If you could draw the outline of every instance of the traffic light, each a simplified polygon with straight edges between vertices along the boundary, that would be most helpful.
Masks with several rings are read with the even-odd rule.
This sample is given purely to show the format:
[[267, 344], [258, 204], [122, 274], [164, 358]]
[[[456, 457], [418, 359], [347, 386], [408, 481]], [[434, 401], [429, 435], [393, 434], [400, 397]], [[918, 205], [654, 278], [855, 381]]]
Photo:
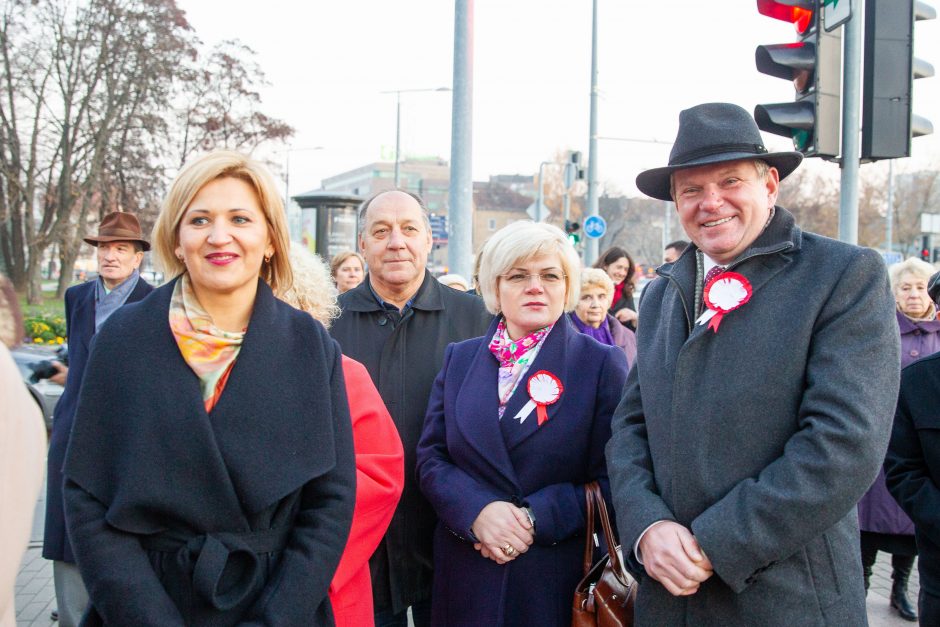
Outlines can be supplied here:
[[931, 261], [931, 248], [930, 235], [926, 234], [922, 234], [921, 239], [920, 256], [921, 260], [929, 262]]
[[792, 81], [795, 89], [794, 102], [758, 105], [754, 111], [754, 116], [759, 128], [764, 131], [791, 138], [795, 148], [806, 156], [830, 158], [839, 156], [841, 135], [841, 61], [842, 57], [841, 28], [828, 33], [822, 28], [820, 0], [757, 0], [758, 11], [764, 15], [793, 23], [798, 33], [799, 42], [758, 46], [755, 52], [756, 68], [762, 73]]
[[910, 156], [911, 138], [933, 133], [931, 121], [912, 114], [913, 79], [934, 76], [934, 69], [931, 64], [913, 56], [914, 21], [936, 19], [936, 11], [928, 4], [915, 0], [865, 0], [865, 19], [864, 64], [862, 100], [862, 128], [861, 159], [870, 161]]
[[580, 223], [567, 220], [566, 219], [564, 229], [570, 242], [576, 247], [581, 242], [580, 227]]

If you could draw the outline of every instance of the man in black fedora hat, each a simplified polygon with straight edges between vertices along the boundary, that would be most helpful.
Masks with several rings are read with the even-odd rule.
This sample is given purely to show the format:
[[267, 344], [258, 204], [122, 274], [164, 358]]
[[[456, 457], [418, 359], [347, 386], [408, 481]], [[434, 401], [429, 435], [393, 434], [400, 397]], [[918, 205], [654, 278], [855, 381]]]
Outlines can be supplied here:
[[674, 201], [680, 221], [692, 244], [649, 285], [639, 311], [638, 357], [613, 420], [613, 434], [606, 451], [621, 540], [641, 581], [636, 604], [636, 625], [865, 625], [866, 617], [855, 504], [871, 484], [884, 457], [898, 390], [899, 341], [884, 262], [875, 252], [802, 231], [787, 210], [775, 205], [779, 183], [801, 163], [801, 153], [767, 151], [752, 116], [738, 106], [713, 102], [682, 111], [668, 166], [642, 172], [637, 178], [638, 189], [655, 198]]
[[86, 237], [83, 241], [97, 248], [98, 278], [70, 288], [65, 292], [65, 307], [69, 353], [68, 368], [57, 363], [59, 373], [55, 378], [66, 387], [55, 408], [48, 457], [46, 512], [44, 532], [43, 557], [53, 560], [53, 572], [60, 627], [70, 627], [77, 625], [88, 602], [88, 596], [78, 571], [66, 531], [64, 508], [62, 467], [77, 406], [80, 387], [94, 335], [109, 316], [121, 306], [142, 299], [154, 289], [139, 276], [138, 270], [145, 251], [150, 249], [135, 215], [124, 212], [113, 212], [103, 217], [96, 235]]

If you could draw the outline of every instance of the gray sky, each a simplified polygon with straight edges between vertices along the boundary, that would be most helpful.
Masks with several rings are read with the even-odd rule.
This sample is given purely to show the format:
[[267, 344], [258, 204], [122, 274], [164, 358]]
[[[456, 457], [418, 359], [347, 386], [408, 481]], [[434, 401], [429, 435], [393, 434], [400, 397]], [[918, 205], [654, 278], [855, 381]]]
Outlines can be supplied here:
[[[296, 127], [290, 158], [291, 193], [318, 187], [320, 179], [392, 154], [395, 140], [395, 96], [381, 91], [451, 86], [454, 6], [453, 0], [264, 0], [178, 0], [196, 31], [207, 44], [235, 37], [256, 50], [271, 86], [264, 91], [265, 110]], [[753, 51], [758, 44], [795, 42], [793, 26], [758, 14], [755, 0], [599, 0], [599, 136], [673, 141], [679, 111], [700, 102], [733, 101], [752, 111], [755, 104], [792, 101], [790, 83], [757, 73]], [[570, 148], [588, 152], [591, 0], [476, 0], [474, 31], [473, 176], [476, 181], [497, 173], [532, 173], [558, 150]], [[451, 93], [403, 94], [401, 140], [403, 155], [450, 155]], [[601, 140], [598, 161], [600, 180], [630, 194], [636, 193], [633, 180], [639, 170], [666, 164], [669, 146]], [[940, 134], [940, 78], [915, 81], [915, 111], [930, 118]], [[915, 53], [940, 68], [940, 20], [919, 23], [916, 33]], [[913, 158], [896, 162], [897, 171], [939, 164], [940, 136], [914, 139]], [[788, 139], [766, 134], [769, 147], [790, 149]], [[813, 159], [808, 167], [835, 173], [836, 166]], [[285, 162], [283, 150], [272, 158]]]

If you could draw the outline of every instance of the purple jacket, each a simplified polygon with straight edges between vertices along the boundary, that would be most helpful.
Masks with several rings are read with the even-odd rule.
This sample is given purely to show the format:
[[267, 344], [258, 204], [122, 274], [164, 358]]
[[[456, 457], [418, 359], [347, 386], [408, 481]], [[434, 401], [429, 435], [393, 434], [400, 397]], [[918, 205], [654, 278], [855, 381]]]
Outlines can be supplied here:
[[[858, 508], [860, 531], [905, 535], [914, 535], [913, 522], [900, 508], [888, 492], [885, 482], [885, 476], [882, 469], [872, 486], [859, 503]], [[904, 367], [921, 358], [940, 351], [940, 320], [926, 321], [913, 321], [899, 311], [897, 317], [901, 338], [901, 365]]]

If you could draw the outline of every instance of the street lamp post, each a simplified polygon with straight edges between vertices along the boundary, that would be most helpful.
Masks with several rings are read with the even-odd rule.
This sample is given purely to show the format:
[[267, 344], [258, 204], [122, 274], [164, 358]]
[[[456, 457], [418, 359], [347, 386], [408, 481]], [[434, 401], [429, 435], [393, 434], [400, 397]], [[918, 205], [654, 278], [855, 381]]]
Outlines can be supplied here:
[[450, 87], [440, 87], [436, 88], [425, 88], [381, 91], [382, 94], [390, 94], [394, 93], [396, 96], [396, 137], [395, 152], [394, 175], [394, 186], [398, 189], [400, 178], [400, 116], [401, 108], [400, 106], [402, 93], [448, 92], [452, 91]]

